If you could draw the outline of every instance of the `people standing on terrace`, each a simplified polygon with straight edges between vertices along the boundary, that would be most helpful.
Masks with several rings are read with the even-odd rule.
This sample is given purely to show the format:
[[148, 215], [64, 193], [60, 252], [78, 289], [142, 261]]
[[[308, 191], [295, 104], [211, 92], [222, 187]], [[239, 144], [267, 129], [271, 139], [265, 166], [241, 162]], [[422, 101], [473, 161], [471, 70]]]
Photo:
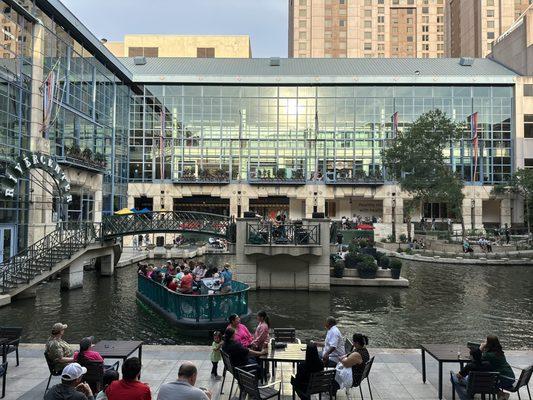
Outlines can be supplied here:
[[234, 340], [240, 344], [245, 347], [249, 347], [253, 340], [253, 337], [246, 326], [241, 323], [240, 317], [236, 314], [232, 314], [229, 318], [229, 324], [226, 329], [231, 328], [235, 331]]

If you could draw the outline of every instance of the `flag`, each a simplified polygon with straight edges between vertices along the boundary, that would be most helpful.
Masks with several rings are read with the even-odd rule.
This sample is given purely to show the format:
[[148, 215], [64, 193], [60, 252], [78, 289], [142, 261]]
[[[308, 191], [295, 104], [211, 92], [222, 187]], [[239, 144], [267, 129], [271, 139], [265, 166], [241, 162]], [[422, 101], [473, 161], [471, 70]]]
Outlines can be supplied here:
[[164, 110], [162, 109], [161, 114], [160, 112], [161, 118], [161, 126], [160, 147], [160, 167], [161, 179], [164, 179], [165, 166], [164, 147], [164, 142], [166, 123], [166, 115]]
[[395, 112], [392, 116], [392, 128], [393, 138], [395, 138], [397, 137], [398, 129], [398, 112]]
[[48, 127], [52, 121], [52, 114], [53, 104], [55, 96], [56, 82], [55, 72], [51, 70], [46, 79], [43, 83], [43, 124], [42, 131], [46, 134]]
[[313, 179], [311, 180], [315, 181], [319, 180], [318, 156], [317, 151], [317, 144], [319, 133], [319, 125], [318, 110], [315, 106], [315, 119], [314, 123], [315, 137], [314, 143], [315, 153], [315, 169], [313, 177]]
[[472, 178], [474, 182], [476, 179], [478, 159], [478, 147], [479, 143], [477, 126], [478, 122], [478, 112], [474, 112], [470, 117], [471, 131], [471, 137], [473, 150], [474, 164], [474, 170]]

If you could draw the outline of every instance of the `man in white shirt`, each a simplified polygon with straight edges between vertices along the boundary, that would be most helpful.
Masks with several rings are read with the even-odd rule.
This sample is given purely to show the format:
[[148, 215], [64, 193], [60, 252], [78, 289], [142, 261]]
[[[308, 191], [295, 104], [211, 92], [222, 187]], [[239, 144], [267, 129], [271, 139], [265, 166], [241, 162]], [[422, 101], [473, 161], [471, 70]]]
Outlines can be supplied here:
[[335, 367], [340, 360], [345, 354], [344, 339], [340, 331], [337, 327], [335, 318], [330, 316], [326, 320], [325, 326], [327, 330], [326, 338], [324, 342], [313, 342], [319, 346], [323, 346], [322, 359], [325, 366], [330, 367]]

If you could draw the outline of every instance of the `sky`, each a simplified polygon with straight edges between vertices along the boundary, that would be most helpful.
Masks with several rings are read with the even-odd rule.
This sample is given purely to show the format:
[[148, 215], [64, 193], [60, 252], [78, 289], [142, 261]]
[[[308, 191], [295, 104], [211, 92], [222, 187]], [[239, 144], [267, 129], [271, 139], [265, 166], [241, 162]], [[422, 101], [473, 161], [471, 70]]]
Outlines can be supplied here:
[[125, 34], [249, 34], [251, 39], [253, 57], [269, 57], [273, 56], [286, 57], [288, 52], [288, 0], [61, 0], [98, 39], [105, 38], [111, 41], [121, 41]]

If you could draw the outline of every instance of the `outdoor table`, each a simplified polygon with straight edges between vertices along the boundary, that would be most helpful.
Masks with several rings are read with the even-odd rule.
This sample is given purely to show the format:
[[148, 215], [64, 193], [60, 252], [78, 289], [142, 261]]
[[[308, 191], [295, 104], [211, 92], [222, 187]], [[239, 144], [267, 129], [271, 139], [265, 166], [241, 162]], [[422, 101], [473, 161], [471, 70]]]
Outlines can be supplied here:
[[438, 391], [439, 399], [442, 399], [442, 376], [443, 372], [442, 369], [443, 363], [459, 363], [461, 369], [465, 363], [470, 361], [470, 349], [464, 345], [442, 344], [423, 344], [420, 346], [422, 357], [422, 378], [424, 383], [426, 383], [426, 365], [425, 354], [426, 352], [438, 361]]
[[264, 361], [272, 361], [272, 377], [275, 373], [275, 363], [281, 363], [286, 362], [294, 364], [295, 363], [300, 363], [305, 361], [306, 350], [307, 346], [306, 344], [294, 343], [287, 343], [287, 346], [284, 348], [273, 348], [269, 344], [268, 349], [268, 354], [260, 356], [260, 359]]
[[124, 362], [131, 354], [138, 350], [138, 357], [142, 365], [142, 349], [143, 341], [122, 341], [102, 340], [97, 343], [93, 346], [92, 350], [98, 352], [104, 359], [108, 358], [115, 359], [120, 359]]

